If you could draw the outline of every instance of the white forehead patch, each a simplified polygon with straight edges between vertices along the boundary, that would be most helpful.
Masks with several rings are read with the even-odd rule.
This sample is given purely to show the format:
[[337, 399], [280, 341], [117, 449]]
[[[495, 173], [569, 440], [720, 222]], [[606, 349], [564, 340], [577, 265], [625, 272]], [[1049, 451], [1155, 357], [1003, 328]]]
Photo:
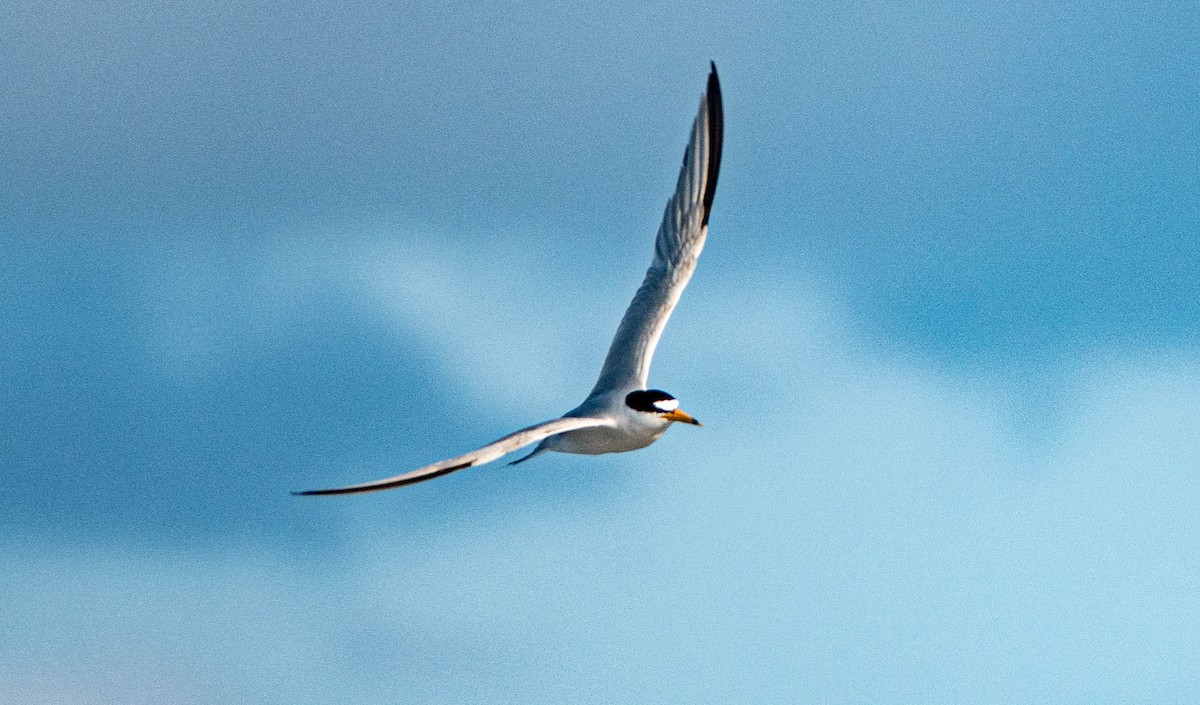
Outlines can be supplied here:
[[679, 401], [675, 399], [663, 399], [652, 402], [652, 405], [661, 412], [672, 412], [679, 408]]

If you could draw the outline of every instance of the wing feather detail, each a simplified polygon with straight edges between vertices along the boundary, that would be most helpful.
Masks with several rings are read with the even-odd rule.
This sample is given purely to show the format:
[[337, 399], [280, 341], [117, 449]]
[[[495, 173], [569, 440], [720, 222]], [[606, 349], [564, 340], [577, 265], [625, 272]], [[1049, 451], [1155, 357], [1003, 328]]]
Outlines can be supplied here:
[[654, 257], [645, 278], [624, 315], [610, 348], [592, 396], [616, 389], [646, 388], [650, 365], [657, 343], [668, 320], [691, 276], [707, 236], [707, 228], [719, 172], [723, 140], [723, 107], [716, 67], [714, 63], [693, 124], [675, 191], [668, 202], [656, 237]]
[[383, 490], [421, 482], [467, 468], [491, 462], [507, 454], [551, 436], [574, 430], [611, 424], [610, 420], [597, 418], [563, 417], [531, 426], [517, 431], [469, 453], [437, 462], [393, 477], [342, 487], [294, 492], [295, 495], [330, 495], [362, 493]]

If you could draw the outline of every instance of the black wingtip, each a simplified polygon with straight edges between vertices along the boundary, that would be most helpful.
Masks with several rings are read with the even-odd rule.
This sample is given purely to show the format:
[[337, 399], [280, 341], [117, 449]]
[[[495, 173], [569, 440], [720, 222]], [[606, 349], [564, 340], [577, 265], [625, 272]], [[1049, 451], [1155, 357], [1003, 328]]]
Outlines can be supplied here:
[[294, 491], [290, 493], [293, 496], [322, 496], [342, 494], [348, 494], [358, 492], [354, 490], [332, 489], [328, 489], [326, 490], [316, 490]]
[[339, 490], [306, 490], [304, 491], [295, 491], [289, 492], [293, 496], [317, 496], [347, 493]]
[[294, 496], [320, 496], [358, 494], [396, 488], [427, 481], [447, 474], [473, 466], [474, 462], [467, 462], [414, 478], [402, 479], [383, 483], [337, 488], [290, 492]]
[[706, 88], [706, 106], [708, 121], [710, 127], [708, 151], [709, 156], [705, 192], [703, 200], [704, 210], [702, 225], [707, 226], [715, 194], [721, 160], [723, 141], [723, 108], [721, 92], [715, 61], [710, 61], [711, 69]]

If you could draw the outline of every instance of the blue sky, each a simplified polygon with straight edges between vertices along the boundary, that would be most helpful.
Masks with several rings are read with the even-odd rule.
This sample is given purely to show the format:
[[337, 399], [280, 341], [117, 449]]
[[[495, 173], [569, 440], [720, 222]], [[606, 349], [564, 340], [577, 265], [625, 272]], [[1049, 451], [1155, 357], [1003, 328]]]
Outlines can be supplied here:
[[[0, 463], [0, 682], [0, 703], [769, 702], [1194, 702], [1200, 695], [1200, 478], [1200, 334], [1198, 10], [1190, 3], [1100, 3], [1084, 8], [923, 2], [702, 8], [682, 5], [310, 3], [276, 4], [42, 3], [2, 10], [0, 108]], [[589, 391], [617, 321], [643, 274], [711, 58], [722, 72], [727, 130], [722, 177], [702, 262], [661, 343], [651, 379], [704, 421], [637, 453], [599, 457], [547, 456], [517, 468], [485, 467], [391, 493], [342, 499], [292, 498], [289, 490], [383, 477], [464, 450], [572, 407]]]

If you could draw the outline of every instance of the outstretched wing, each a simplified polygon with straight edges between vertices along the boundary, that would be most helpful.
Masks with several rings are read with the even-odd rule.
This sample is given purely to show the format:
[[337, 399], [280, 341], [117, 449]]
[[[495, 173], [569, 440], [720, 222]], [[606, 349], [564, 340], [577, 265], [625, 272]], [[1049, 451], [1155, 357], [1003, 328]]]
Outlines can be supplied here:
[[293, 492], [297, 495], [327, 495], [360, 493], [394, 488], [428, 480], [459, 470], [491, 462], [507, 454], [553, 435], [579, 429], [612, 424], [610, 420], [593, 418], [564, 417], [525, 428], [469, 453], [445, 460], [396, 476], [369, 482], [335, 488]]
[[669, 317], [691, 277], [706, 239], [708, 222], [718, 177], [723, 137], [723, 118], [721, 94], [716, 69], [713, 64], [685, 154], [675, 193], [669, 200], [656, 238], [654, 259], [642, 284], [622, 319], [592, 394], [629, 387], [646, 388], [650, 365], [655, 348]]

